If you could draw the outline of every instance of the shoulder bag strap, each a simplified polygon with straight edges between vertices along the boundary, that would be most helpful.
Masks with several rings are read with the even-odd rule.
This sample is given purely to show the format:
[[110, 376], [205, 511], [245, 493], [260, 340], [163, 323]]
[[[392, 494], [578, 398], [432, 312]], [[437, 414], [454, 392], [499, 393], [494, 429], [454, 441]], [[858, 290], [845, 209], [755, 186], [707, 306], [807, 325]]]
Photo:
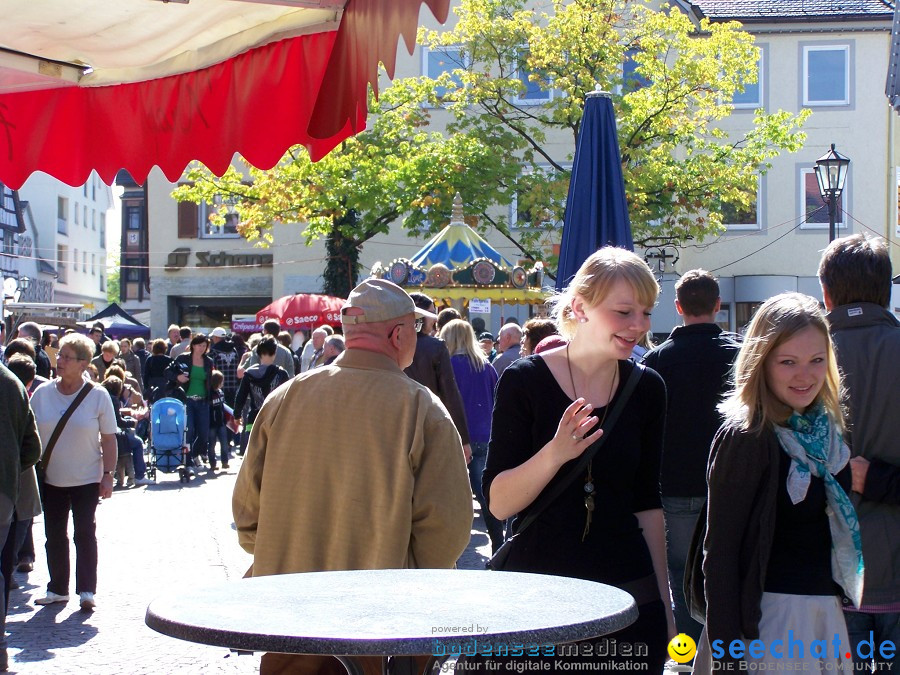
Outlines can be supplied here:
[[77, 408], [90, 392], [94, 385], [87, 381], [80, 391], [58, 422], [48, 442], [41, 459], [40, 465], [42, 470], [45, 471], [49, 463], [54, 447], [66, 424]]
[[635, 363], [621, 396], [611, 411], [605, 423], [603, 435], [583, 453], [578, 463], [564, 480], [560, 481], [551, 492], [546, 494], [516, 529], [515, 534], [519, 534], [535, 521], [542, 511], [568, 488], [576, 478], [584, 472], [585, 468], [602, 446], [609, 435], [642, 376], [646, 366]]

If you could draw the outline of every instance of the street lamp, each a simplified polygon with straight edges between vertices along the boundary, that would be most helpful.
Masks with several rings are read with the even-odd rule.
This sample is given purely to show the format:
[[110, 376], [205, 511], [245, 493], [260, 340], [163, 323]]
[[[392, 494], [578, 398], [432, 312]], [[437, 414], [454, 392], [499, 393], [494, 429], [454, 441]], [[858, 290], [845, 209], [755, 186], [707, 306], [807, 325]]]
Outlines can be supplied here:
[[831, 150], [816, 161], [815, 172], [821, 197], [829, 206], [829, 241], [833, 241], [836, 237], [836, 207], [844, 187], [850, 160], [835, 150], [835, 144], [831, 144]]

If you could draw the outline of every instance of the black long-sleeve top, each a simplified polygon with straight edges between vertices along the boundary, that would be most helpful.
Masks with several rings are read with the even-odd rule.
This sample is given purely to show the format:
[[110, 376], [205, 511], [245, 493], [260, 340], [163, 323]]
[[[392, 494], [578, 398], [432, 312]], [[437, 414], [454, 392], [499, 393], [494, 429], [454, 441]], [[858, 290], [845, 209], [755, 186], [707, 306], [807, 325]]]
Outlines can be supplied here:
[[[594, 510], [590, 530], [584, 542], [582, 538], [585, 522], [584, 481], [579, 477], [520, 536], [520, 541], [511, 554], [507, 569], [557, 574], [599, 581], [614, 585], [643, 578], [653, 573], [652, 561], [635, 513], [662, 508], [658, 481], [665, 414], [665, 385], [657, 372], [647, 369], [606, 440], [593, 459], [592, 475], [596, 490]], [[557, 383], [542, 357], [530, 356], [516, 361], [505, 370], [499, 381], [493, 415], [491, 441], [483, 477], [483, 489], [488, 502], [492, 482], [499, 473], [520, 465], [535, 454], [554, 437], [562, 414], [572, 402]], [[614, 405], [635, 364], [630, 361], [619, 361], [619, 386], [610, 404]], [[568, 475], [577, 459], [562, 466], [541, 494], [549, 490]], [[524, 518], [530, 512], [527, 507], [516, 518]], [[598, 408], [593, 413], [602, 418], [604, 408]]]

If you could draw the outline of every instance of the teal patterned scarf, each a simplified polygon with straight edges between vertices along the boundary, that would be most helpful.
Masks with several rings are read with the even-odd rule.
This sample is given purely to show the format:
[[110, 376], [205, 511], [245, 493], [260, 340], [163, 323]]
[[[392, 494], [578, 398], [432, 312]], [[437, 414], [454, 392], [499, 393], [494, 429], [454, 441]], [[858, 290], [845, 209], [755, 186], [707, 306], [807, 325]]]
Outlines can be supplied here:
[[847, 495], [834, 477], [849, 461], [851, 451], [843, 442], [839, 429], [834, 425], [820, 401], [805, 414], [794, 412], [788, 420], [788, 427], [775, 426], [775, 430], [781, 446], [792, 460], [787, 481], [787, 490], [792, 502], [796, 504], [806, 497], [812, 474], [823, 479], [826, 491], [829, 522], [832, 540], [832, 576], [857, 607], [861, 602], [864, 578], [864, 565], [858, 519], [854, 508]]

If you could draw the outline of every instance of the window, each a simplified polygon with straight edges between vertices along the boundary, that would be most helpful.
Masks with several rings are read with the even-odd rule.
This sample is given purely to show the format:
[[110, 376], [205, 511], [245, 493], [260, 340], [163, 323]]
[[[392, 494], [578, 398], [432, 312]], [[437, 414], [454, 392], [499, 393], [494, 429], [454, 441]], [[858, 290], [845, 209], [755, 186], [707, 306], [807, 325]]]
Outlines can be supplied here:
[[729, 303], [721, 303], [719, 311], [715, 314], [715, 322], [723, 331], [730, 331], [730, 319], [731, 307]]
[[[802, 167], [801, 171], [800, 192], [801, 216], [805, 216], [806, 220], [801, 225], [801, 229], [828, 229], [830, 225], [829, 218], [829, 208], [821, 197], [813, 167]], [[843, 211], [845, 200], [848, 194], [849, 175], [843, 191], [836, 205], [836, 228], [840, 230], [846, 227]]]
[[75, 203], [73, 211], [74, 220], [74, 224], [77, 225], [80, 223], [79, 217], [80, 211], [79, 204]]
[[763, 52], [760, 48], [757, 64], [757, 81], [754, 83], [744, 83], [744, 92], [735, 92], [732, 101], [733, 106], [737, 109], [756, 109], [763, 105]]
[[91, 273], [92, 275], [96, 275], [97, 266], [96, 263], [96, 254], [91, 253]]
[[61, 234], [67, 234], [68, 214], [68, 199], [58, 195], [57, 231]]
[[106, 282], [105, 277], [102, 273], [99, 278], [99, 291], [105, 293], [106, 291]]
[[67, 247], [63, 245], [57, 245], [57, 279], [59, 283], [67, 283], [67, 272], [68, 268], [67, 259]]
[[536, 77], [531, 77], [536, 73], [529, 69], [527, 62], [530, 51], [526, 48], [518, 50], [518, 59], [517, 76], [523, 87], [522, 91], [513, 99], [516, 104], [538, 104], [552, 100], [553, 92], [549, 78], [545, 74], [538, 73]]
[[86, 205], [82, 207], [83, 209], [83, 223], [85, 227], [86, 228], [87, 228], [89, 223], [88, 220], [88, 208]]
[[748, 326], [757, 310], [763, 303], [755, 300], [755, 302], [736, 302], [736, 309], [735, 320], [737, 331], [742, 335], [745, 333]]
[[99, 234], [100, 238], [100, 248], [106, 250], [106, 214], [101, 212], [100, 217], [100, 230]]
[[91, 219], [92, 229], [95, 230], [97, 229], [96, 224], [97, 226], [97, 214], [95, 210], [91, 210]]
[[141, 209], [137, 206], [130, 206], [126, 208], [126, 226], [128, 230], [141, 230]]
[[849, 83], [849, 59], [850, 51], [848, 45], [840, 45], [820, 46], [803, 46], [803, 105], [816, 106], [841, 106], [850, 104]]
[[[204, 203], [200, 204], [198, 209], [201, 238], [235, 238], [240, 237], [237, 227], [240, 223], [240, 215], [235, 209], [236, 198], [217, 196], [212, 205]], [[218, 213], [223, 213], [225, 221], [221, 225], [213, 223], [210, 217]]]
[[3, 228], [2, 253], [11, 256], [16, 255], [16, 249], [17, 245], [18, 233], [15, 231]]
[[96, 196], [97, 184], [99, 179], [95, 176], [92, 181], [92, 189], [91, 196], [92, 200], [96, 201]]
[[87, 267], [87, 255], [86, 251], [82, 251], [82, 271], [86, 274], [88, 270]]
[[141, 276], [140, 272], [141, 262], [140, 258], [130, 258], [125, 260], [127, 267], [125, 271], [125, 279], [129, 282], [137, 282], [141, 281]]
[[84, 197], [88, 197], [88, 182], [91, 182], [89, 181], [83, 185], [83, 195]]
[[[463, 52], [461, 46], [444, 46], [431, 49], [423, 47], [423, 72], [429, 79], [436, 79], [444, 73], [451, 73], [451, 79], [456, 86], [461, 86], [462, 82], [458, 76], [452, 73], [457, 69], [466, 68], [470, 62]], [[447, 87], [440, 86], [436, 88], [436, 96], [441, 100], [446, 96], [448, 91]]]
[[755, 230], [761, 228], [757, 205], [760, 203], [760, 194], [761, 190], [759, 177], [757, 177], [757, 184], [755, 193], [749, 205], [745, 207], [729, 203], [716, 202], [712, 208], [720, 213], [722, 217], [722, 224], [729, 230]]
[[638, 65], [634, 57], [638, 54], [639, 50], [633, 48], [626, 50], [622, 73], [623, 77], [623, 92], [629, 92], [651, 85], [651, 80], [637, 71]]

